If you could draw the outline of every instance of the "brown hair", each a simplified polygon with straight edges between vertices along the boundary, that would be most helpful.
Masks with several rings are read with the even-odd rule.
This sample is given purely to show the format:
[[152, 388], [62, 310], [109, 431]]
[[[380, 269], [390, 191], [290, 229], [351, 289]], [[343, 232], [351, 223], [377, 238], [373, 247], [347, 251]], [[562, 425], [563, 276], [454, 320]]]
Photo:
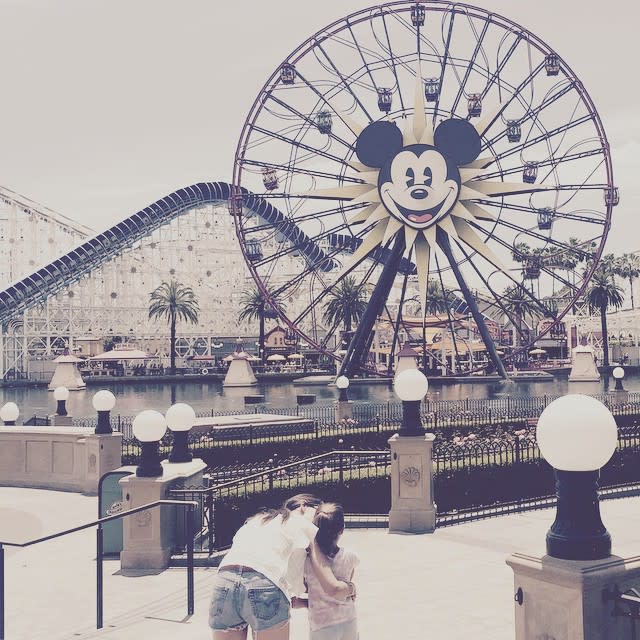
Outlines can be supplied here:
[[337, 542], [344, 529], [344, 514], [343, 507], [336, 503], [323, 503], [318, 509], [317, 513], [314, 519], [314, 524], [319, 528], [315, 539], [321, 551], [330, 558], [333, 558], [339, 550]]
[[280, 514], [283, 522], [287, 520], [291, 512], [301, 507], [306, 506], [317, 507], [322, 504], [322, 500], [313, 494], [304, 493], [297, 494], [286, 500], [283, 504], [281, 508], [273, 509], [264, 509], [257, 514], [261, 518], [263, 523], [269, 522]]

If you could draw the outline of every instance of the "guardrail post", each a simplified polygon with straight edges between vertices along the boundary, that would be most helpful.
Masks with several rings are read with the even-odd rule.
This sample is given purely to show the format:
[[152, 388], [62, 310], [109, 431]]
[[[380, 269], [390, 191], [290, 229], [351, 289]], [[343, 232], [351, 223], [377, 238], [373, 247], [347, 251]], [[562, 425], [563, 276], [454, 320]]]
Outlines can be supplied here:
[[96, 532], [96, 577], [97, 581], [96, 596], [96, 629], [103, 629], [103, 532], [102, 525], [99, 523]]
[[0, 543], [0, 640], [4, 640], [5, 636], [4, 629], [4, 613], [5, 609], [4, 586], [4, 546]]
[[194, 509], [193, 505], [188, 505], [187, 508], [187, 615], [190, 616], [194, 614], [194, 528]]

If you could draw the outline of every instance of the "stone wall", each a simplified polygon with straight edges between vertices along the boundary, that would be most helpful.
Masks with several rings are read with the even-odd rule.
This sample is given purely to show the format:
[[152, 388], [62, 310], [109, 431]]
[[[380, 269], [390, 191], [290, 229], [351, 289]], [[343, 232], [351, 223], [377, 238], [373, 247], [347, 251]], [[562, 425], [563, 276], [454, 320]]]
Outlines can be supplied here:
[[121, 434], [97, 435], [89, 428], [63, 426], [43, 427], [5, 426], [0, 428], [0, 485], [76, 491], [89, 494], [96, 494], [100, 477], [105, 473], [121, 466]]

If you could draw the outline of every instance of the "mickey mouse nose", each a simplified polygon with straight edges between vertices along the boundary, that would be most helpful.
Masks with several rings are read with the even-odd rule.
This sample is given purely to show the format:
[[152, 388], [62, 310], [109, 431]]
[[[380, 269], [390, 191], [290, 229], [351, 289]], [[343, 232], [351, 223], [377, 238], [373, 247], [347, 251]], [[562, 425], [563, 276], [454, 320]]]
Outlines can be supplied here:
[[427, 197], [428, 195], [428, 191], [424, 188], [416, 188], [411, 191], [411, 197], [417, 199], [423, 199]]

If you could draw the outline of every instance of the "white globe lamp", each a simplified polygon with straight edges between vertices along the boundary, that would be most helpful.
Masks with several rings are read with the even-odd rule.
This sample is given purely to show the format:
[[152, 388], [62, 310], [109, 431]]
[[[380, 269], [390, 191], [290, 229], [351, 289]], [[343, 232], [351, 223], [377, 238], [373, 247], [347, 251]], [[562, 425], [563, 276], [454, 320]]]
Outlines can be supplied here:
[[171, 452], [168, 459], [170, 463], [183, 463], [192, 461], [192, 455], [188, 448], [188, 436], [189, 432], [196, 420], [196, 415], [194, 409], [189, 405], [185, 403], [176, 403], [169, 408], [166, 413], [166, 420], [168, 428], [173, 432], [173, 444]]
[[100, 390], [93, 396], [92, 401], [93, 408], [97, 411], [98, 417], [95, 432], [97, 434], [111, 434], [113, 431], [110, 422], [110, 411], [114, 408], [116, 401], [115, 395], [110, 390]]
[[348, 394], [348, 390], [350, 383], [349, 377], [343, 375], [339, 375], [336, 380], [336, 386], [339, 390], [340, 394], [339, 395], [339, 401], [348, 401], [349, 399]]
[[406, 369], [398, 374], [394, 380], [394, 390], [403, 403], [403, 413], [402, 424], [399, 433], [400, 436], [421, 436], [426, 432], [422, 426], [420, 415], [420, 404], [422, 400], [426, 395], [428, 390], [428, 381], [425, 375], [417, 369]]
[[608, 462], [617, 447], [617, 427], [614, 417], [606, 406], [594, 398], [579, 394], [570, 394], [557, 399], [547, 406], [539, 418], [536, 434], [540, 453], [555, 470], [556, 476], [557, 509], [556, 518], [547, 535], [547, 555], [570, 560], [593, 560], [609, 557], [611, 550], [611, 538], [601, 520], [597, 488], [600, 468]]
[[69, 390], [64, 386], [57, 386], [54, 391], [54, 398], [57, 402], [56, 414], [60, 416], [64, 416], [68, 415], [66, 408], [66, 401], [69, 397]]
[[624, 391], [622, 383], [623, 379], [625, 375], [625, 372], [623, 368], [618, 366], [613, 369], [612, 374], [615, 380], [615, 391]]
[[12, 402], [6, 402], [0, 409], [0, 419], [3, 421], [4, 425], [11, 426], [15, 425], [17, 419], [19, 415], [19, 409], [16, 403]]
[[165, 417], [159, 412], [155, 410], [144, 410], [137, 415], [134, 419], [132, 427], [135, 438], [139, 440], [141, 444], [141, 459], [136, 471], [137, 477], [157, 477], [163, 475], [162, 465], [160, 464], [159, 449], [159, 442], [165, 434], [167, 426]]

